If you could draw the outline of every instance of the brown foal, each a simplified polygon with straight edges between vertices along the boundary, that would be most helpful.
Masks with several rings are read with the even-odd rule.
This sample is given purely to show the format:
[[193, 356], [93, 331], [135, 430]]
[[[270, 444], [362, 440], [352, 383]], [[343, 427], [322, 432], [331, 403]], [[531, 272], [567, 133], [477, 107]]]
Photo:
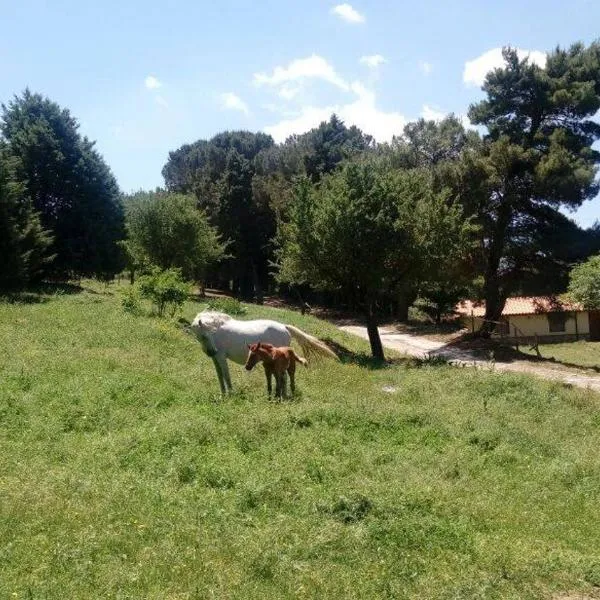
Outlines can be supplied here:
[[271, 396], [272, 391], [271, 376], [275, 374], [276, 389], [275, 394], [276, 398], [282, 398], [286, 392], [286, 370], [290, 378], [290, 384], [292, 395], [295, 391], [295, 378], [296, 361], [307, 367], [309, 362], [296, 354], [292, 348], [288, 347], [274, 347], [273, 345], [259, 342], [254, 344], [248, 345], [249, 351], [245, 367], [249, 371], [259, 362], [263, 361], [267, 381], [268, 395]]

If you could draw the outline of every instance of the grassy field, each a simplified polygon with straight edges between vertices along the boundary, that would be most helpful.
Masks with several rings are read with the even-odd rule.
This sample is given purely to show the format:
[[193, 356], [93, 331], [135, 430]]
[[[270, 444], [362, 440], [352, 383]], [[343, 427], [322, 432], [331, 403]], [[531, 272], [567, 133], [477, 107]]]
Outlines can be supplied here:
[[[597, 370], [600, 371], [600, 342], [592, 342], [581, 341], [577, 342], [540, 345], [540, 351], [544, 359], [551, 358], [558, 363], [570, 367], [577, 367]], [[524, 353], [535, 357], [535, 350], [529, 350], [527, 346], [523, 346], [520, 350]]]
[[[172, 322], [124, 313], [114, 289], [98, 286], [82, 292], [31, 296], [21, 303], [0, 304], [0, 598], [88, 599], [297, 598], [551, 598], [556, 593], [593, 591], [600, 583], [600, 417], [598, 395], [530, 378], [409, 362], [374, 369], [366, 357], [366, 345], [309, 316], [251, 306], [248, 316], [269, 316], [294, 324], [346, 348], [344, 363], [315, 365], [298, 373], [299, 397], [283, 403], [267, 402], [262, 373], [231, 369], [237, 393], [221, 401], [211, 361], [201, 354], [200, 346]], [[190, 302], [183, 313], [189, 320], [201, 307]]]

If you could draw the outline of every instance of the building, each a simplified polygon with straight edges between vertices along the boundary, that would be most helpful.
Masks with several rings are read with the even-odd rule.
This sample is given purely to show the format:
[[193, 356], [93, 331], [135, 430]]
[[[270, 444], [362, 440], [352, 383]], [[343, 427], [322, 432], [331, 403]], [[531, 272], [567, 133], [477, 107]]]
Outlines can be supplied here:
[[[536, 339], [541, 342], [559, 342], [581, 340], [600, 341], [600, 311], [585, 310], [581, 305], [562, 301], [554, 297], [516, 297], [507, 299], [501, 319], [493, 336], [515, 338], [525, 341], [532, 341]], [[472, 331], [477, 331], [483, 323], [485, 312], [485, 304], [471, 301], [463, 301], [457, 305], [456, 309], [465, 327]]]

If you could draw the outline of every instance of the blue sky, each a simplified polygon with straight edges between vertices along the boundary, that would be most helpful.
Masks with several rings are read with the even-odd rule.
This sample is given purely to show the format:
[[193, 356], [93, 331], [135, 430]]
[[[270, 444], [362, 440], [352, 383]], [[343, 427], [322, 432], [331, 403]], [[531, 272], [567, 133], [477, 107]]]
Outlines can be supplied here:
[[[293, 132], [301, 132], [317, 124], [335, 109], [348, 124], [355, 123], [382, 141], [401, 131], [403, 123], [420, 117], [437, 118], [450, 111], [464, 116], [470, 103], [482, 97], [478, 85], [487, 69], [496, 65], [499, 47], [509, 44], [529, 53], [534, 60], [543, 62], [545, 51], [580, 40], [588, 43], [599, 36], [600, 4], [597, 0], [554, 0], [456, 1], [429, 0], [384, 2], [305, 0], [301, 2], [262, 0], [181, 1], [163, 2], [128, 0], [95, 2], [55, 0], [2, 0], [3, 30], [0, 40], [0, 102], [5, 102], [28, 86], [69, 108], [110, 165], [124, 191], [163, 185], [161, 171], [170, 150], [226, 129], [265, 130], [279, 140]], [[587, 227], [600, 217], [600, 197], [585, 204], [575, 215], [576, 220]]]

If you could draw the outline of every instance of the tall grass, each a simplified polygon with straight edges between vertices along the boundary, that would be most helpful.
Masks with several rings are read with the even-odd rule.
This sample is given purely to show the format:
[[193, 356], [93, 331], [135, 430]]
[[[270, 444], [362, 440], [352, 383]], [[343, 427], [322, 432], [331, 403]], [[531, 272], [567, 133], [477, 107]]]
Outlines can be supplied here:
[[[276, 309], [248, 306], [246, 318], [266, 316], [296, 325], [345, 349], [343, 362], [315, 364], [298, 375], [299, 396], [282, 404], [267, 401], [263, 375], [232, 367], [235, 395], [221, 400], [212, 364], [202, 353], [199, 344], [170, 321], [129, 314], [120, 307], [120, 296], [92, 287], [84, 292], [42, 296], [41, 301], [0, 303], [0, 598], [547, 598], [558, 591], [588, 591], [600, 584], [600, 525], [597, 517], [600, 498], [600, 419], [597, 395], [530, 378], [398, 361], [382, 369], [367, 360], [367, 345], [314, 318]], [[188, 303], [184, 315], [189, 321], [203, 306]]]

